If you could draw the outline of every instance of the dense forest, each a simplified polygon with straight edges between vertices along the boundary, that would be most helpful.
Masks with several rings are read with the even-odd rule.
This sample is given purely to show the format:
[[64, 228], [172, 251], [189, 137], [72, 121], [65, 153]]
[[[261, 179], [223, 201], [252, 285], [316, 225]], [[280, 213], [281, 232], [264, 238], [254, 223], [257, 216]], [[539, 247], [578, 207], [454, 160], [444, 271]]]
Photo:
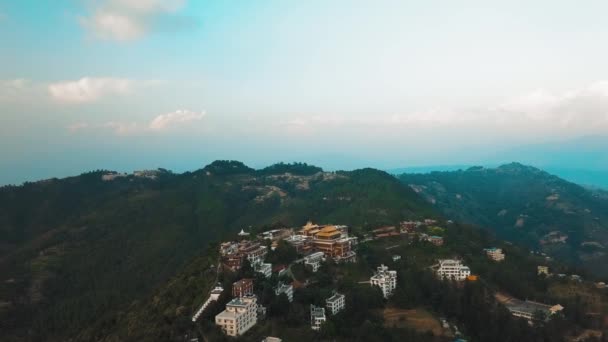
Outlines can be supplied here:
[[381, 224], [393, 224], [403, 219], [435, 216], [434, 210], [410, 189], [386, 173], [370, 169], [347, 172], [328, 173], [304, 164], [283, 164], [257, 171], [235, 161], [217, 161], [199, 170], [176, 175], [166, 170], [157, 170], [153, 178], [131, 175], [105, 180], [101, 177], [112, 172], [102, 170], [64, 179], [54, 179], [0, 188], [0, 329], [6, 338], [48, 341], [64, 340], [77, 335], [84, 329], [126, 312], [130, 306], [145, 298], [197, 255], [203, 253], [209, 243], [220, 240], [243, 228], [281, 225], [298, 226], [309, 220], [347, 224], [360, 230]]
[[608, 244], [608, 200], [602, 191], [592, 191], [581, 186], [571, 183], [538, 169], [516, 163], [512, 163], [495, 168], [474, 167], [466, 170], [443, 172], [433, 172], [426, 174], [404, 174], [399, 177], [402, 182], [410, 186], [447, 217], [458, 221], [472, 223], [490, 230], [502, 238], [524, 244], [533, 250], [542, 251], [562, 261], [585, 267], [599, 276], [608, 276], [608, 269], [604, 266], [608, 258], [605, 249]]

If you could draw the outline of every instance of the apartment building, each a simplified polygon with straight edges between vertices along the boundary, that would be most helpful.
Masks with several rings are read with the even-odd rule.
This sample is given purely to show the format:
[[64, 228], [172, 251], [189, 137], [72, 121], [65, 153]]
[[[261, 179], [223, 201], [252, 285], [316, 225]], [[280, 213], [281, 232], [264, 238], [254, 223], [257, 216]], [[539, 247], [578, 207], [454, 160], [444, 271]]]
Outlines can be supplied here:
[[383, 294], [384, 298], [388, 298], [393, 292], [396, 287], [397, 283], [397, 272], [395, 271], [389, 270], [387, 266], [382, 265], [378, 267], [375, 273], [370, 279], [370, 283], [374, 286], [379, 286]]
[[440, 278], [445, 279], [453, 279], [459, 281], [465, 280], [471, 273], [469, 267], [463, 265], [460, 260], [446, 259], [442, 260], [439, 260], [439, 267], [437, 270], [437, 274]]
[[339, 312], [345, 307], [345, 295], [335, 292], [330, 298], [326, 299], [326, 306], [329, 312], [333, 315], [337, 314]]
[[216, 325], [220, 326], [226, 335], [231, 336], [239, 336], [243, 334], [257, 323], [257, 297], [253, 295], [233, 299], [226, 305], [226, 309], [217, 315], [215, 318]]
[[316, 252], [304, 257], [304, 264], [311, 267], [313, 272], [317, 272], [321, 264], [321, 262], [325, 260], [325, 254], [322, 252]]
[[275, 295], [278, 296], [283, 293], [288, 297], [289, 302], [293, 302], [293, 286], [290, 284], [279, 283], [277, 287], [275, 289]]
[[311, 322], [311, 329], [316, 330], [320, 330], [321, 326], [326, 320], [325, 309], [322, 307], [317, 307], [311, 304], [310, 308]]
[[235, 298], [247, 296], [253, 294], [253, 279], [245, 278], [233, 283], [232, 292], [232, 296]]

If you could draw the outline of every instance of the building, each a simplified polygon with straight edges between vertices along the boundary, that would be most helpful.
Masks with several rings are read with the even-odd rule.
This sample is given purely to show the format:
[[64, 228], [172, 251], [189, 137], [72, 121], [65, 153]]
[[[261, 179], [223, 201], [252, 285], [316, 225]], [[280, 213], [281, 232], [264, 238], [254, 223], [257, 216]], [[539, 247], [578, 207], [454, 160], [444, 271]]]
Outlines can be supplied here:
[[232, 292], [232, 296], [236, 298], [251, 295], [253, 294], [253, 279], [244, 278], [234, 283], [233, 282]]
[[554, 305], [549, 305], [528, 300], [524, 301], [514, 298], [510, 298], [502, 302], [507, 308], [513, 316], [519, 317], [532, 321], [536, 312], [542, 312], [547, 318], [554, 314], [563, 310], [564, 309], [560, 304]]
[[401, 260], [402, 257], [399, 255], [393, 255], [392, 258], [393, 262], [397, 262], [397, 261]]
[[400, 228], [401, 232], [407, 233], [411, 233], [415, 231], [416, 229], [420, 224], [420, 222], [414, 221], [403, 221], [401, 222], [400, 223]]
[[208, 306], [213, 302], [218, 300], [220, 296], [223, 292], [223, 288], [219, 282], [212, 291], [207, 299], [203, 304], [197, 311], [193, 317], [192, 318], [192, 322], [195, 322], [201, 315]]
[[277, 287], [276, 289], [275, 287], [275, 295], [278, 296], [283, 293], [288, 297], [289, 302], [293, 302], [293, 287], [291, 284], [287, 284], [279, 283]]
[[239, 252], [244, 255], [251, 264], [255, 265], [263, 262], [265, 257], [267, 253], [266, 247], [261, 245], [259, 242], [244, 241], [239, 247]]
[[243, 237], [247, 237], [251, 234], [246, 232], [242, 229], [241, 230], [238, 234], [238, 236]]
[[261, 341], [263, 342], [282, 342], [282, 339], [277, 337], [266, 337], [266, 338]]
[[381, 227], [373, 230], [372, 233], [376, 238], [399, 236], [401, 232], [397, 231], [397, 230], [395, 226], [384, 226], [386, 227]]
[[384, 298], [388, 298], [393, 292], [396, 287], [397, 279], [397, 272], [389, 270], [387, 266], [382, 265], [377, 268], [377, 270], [375, 273], [370, 279], [370, 283], [374, 286], [379, 286], [383, 294]]
[[345, 306], [345, 298], [344, 294], [334, 293], [330, 298], [326, 299], [326, 306], [329, 312], [333, 315], [334, 315], [341, 311]]
[[331, 257], [336, 261], [353, 261], [356, 259], [356, 255], [352, 248], [356, 243], [356, 237], [349, 237], [343, 230], [339, 229], [335, 226], [326, 226], [314, 233], [309, 232], [309, 234], [313, 234], [313, 246], [315, 250], [323, 252], [327, 256]]
[[292, 235], [293, 231], [290, 229], [275, 229], [267, 231], [261, 233], [260, 236], [263, 240], [264, 239], [272, 241], [276, 241], [287, 238]]
[[537, 274], [539, 275], [543, 274], [547, 276], [550, 274], [548, 266], [537, 266]]
[[285, 240], [303, 251], [305, 245], [304, 241], [310, 241], [310, 249], [323, 252], [327, 256], [333, 258], [336, 262], [347, 261], [356, 261], [356, 254], [353, 250], [353, 246], [357, 245], [357, 237], [348, 237], [347, 226], [341, 225], [331, 225], [321, 226], [308, 222], [300, 231], [300, 237], [293, 236]]
[[325, 259], [325, 254], [322, 252], [316, 252], [304, 257], [304, 264], [311, 267], [313, 272], [316, 272], [319, 268], [321, 264]]
[[223, 265], [233, 271], [239, 270], [242, 265], [244, 260], [246, 259], [254, 266], [259, 263], [263, 262], [264, 258], [267, 253], [266, 247], [261, 245], [259, 242], [247, 241], [235, 242], [229, 241], [231, 242], [225, 242], [220, 245], [220, 253]]
[[216, 325], [220, 326], [226, 335], [231, 336], [240, 336], [252, 327], [257, 323], [257, 300], [256, 296], [244, 296], [246, 297], [236, 298], [232, 300], [226, 305], [226, 309], [217, 315], [215, 318]]
[[288, 237], [283, 240], [285, 241], [294, 247], [298, 253], [303, 254], [309, 253], [312, 250], [313, 246], [312, 241], [312, 237], [304, 235], [292, 235]]
[[272, 264], [268, 263], [260, 263], [255, 265], [254, 266], [254, 271], [262, 274], [267, 278], [271, 276], [272, 274]]
[[494, 261], [502, 261], [505, 259], [505, 255], [502, 250], [503, 249], [493, 247], [492, 248], [488, 248], [484, 249], [485, 252], [488, 257], [489, 258]]
[[445, 279], [453, 279], [459, 281], [465, 280], [471, 273], [469, 267], [462, 265], [461, 261], [457, 260], [449, 259], [445, 259], [443, 260], [439, 260], [439, 267], [437, 270], [437, 274], [440, 278]]
[[427, 241], [436, 246], [441, 246], [444, 244], [444, 240], [443, 237], [434, 235], [432, 236], [427, 237]]
[[310, 308], [311, 322], [311, 328], [314, 330], [320, 330], [321, 327], [324, 322], [326, 322], [325, 309], [322, 307], [317, 307], [311, 304]]

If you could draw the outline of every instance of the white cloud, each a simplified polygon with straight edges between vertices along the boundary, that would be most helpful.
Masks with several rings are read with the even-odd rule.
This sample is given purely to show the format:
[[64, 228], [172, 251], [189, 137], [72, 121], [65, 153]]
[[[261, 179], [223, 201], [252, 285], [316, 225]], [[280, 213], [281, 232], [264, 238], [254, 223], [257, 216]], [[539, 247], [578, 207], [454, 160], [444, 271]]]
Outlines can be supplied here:
[[158, 132], [165, 131], [173, 127], [176, 127], [190, 122], [202, 120], [205, 115], [205, 112], [196, 112], [188, 110], [175, 110], [177, 111], [159, 115], [147, 123], [130, 122], [122, 121], [111, 121], [100, 124], [90, 124], [86, 122], [80, 122], [69, 125], [66, 127], [69, 131], [74, 132], [86, 129], [109, 129], [118, 135], [126, 135], [139, 134], [149, 132]]
[[152, 29], [162, 16], [170, 16], [176, 12], [184, 6], [186, 0], [104, 0], [95, 7], [89, 15], [81, 18], [81, 25], [90, 31], [95, 37], [105, 40], [128, 41], [135, 40], [143, 36]]
[[530, 134], [536, 133], [549, 135], [558, 132], [565, 134], [590, 134], [605, 133], [608, 129], [608, 81], [599, 81], [583, 87], [562, 92], [552, 92], [542, 88], [489, 107], [452, 108], [438, 106], [425, 110], [387, 115], [328, 115], [302, 116], [287, 118], [282, 125], [290, 130], [304, 130], [308, 132], [332, 130], [343, 128], [357, 128], [376, 127], [385, 132], [407, 129], [426, 128], [435, 130], [443, 128], [452, 130], [459, 129], [463, 131], [480, 130], [516, 135], [524, 130]]
[[5, 80], [0, 80], [0, 103], [21, 103], [38, 104], [40, 99], [46, 99], [46, 90], [43, 83], [35, 82], [22, 78], [15, 78], [17, 79]]
[[206, 112], [195, 112], [187, 110], [178, 110], [173, 112], [165, 114], [160, 115], [153, 119], [148, 126], [149, 129], [156, 130], [163, 130], [168, 128], [169, 126], [182, 124], [191, 121], [201, 120], [204, 116]]
[[51, 97], [58, 102], [72, 104], [95, 102], [106, 96], [113, 95], [125, 95], [131, 93], [135, 88], [158, 83], [157, 81], [139, 81], [122, 78], [100, 77], [102, 78], [89, 77], [85, 77], [78, 80], [65, 81], [48, 84], [48, 91]]

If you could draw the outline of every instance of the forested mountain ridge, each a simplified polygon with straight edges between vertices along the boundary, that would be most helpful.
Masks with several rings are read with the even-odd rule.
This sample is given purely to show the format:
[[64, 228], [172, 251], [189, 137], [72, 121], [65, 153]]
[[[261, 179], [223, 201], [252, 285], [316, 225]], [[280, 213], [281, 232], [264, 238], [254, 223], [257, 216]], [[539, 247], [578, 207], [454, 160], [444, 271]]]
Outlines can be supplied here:
[[55, 179], [0, 188], [0, 329], [5, 337], [20, 340], [65, 340], [77, 335], [83, 329], [104, 319], [113, 319], [164, 282], [209, 244], [248, 226], [300, 225], [308, 219], [351, 225], [355, 230], [383, 224], [395, 224], [398, 220], [437, 216], [434, 210], [410, 189], [386, 173], [371, 169], [329, 173], [305, 164], [278, 164], [262, 170], [254, 170], [239, 162], [217, 161], [197, 171], [177, 174], [162, 170], [136, 175], [123, 175], [106, 171], [98, 171], [64, 179]]
[[605, 249], [608, 245], [608, 201], [601, 192], [589, 190], [533, 167], [527, 166], [517, 163], [511, 163], [495, 168], [474, 167], [464, 170], [423, 174], [404, 174], [398, 177], [403, 183], [408, 185], [431, 203], [446, 216], [455, 220], [476, 224], [496, 232], [498, 236], [510, 240], [524, 243], [534, 249], [541, 250], [562, 260], [579, 264], [604, 275], [608, 275], [608, 270], [603, 262], [607, 260]]

